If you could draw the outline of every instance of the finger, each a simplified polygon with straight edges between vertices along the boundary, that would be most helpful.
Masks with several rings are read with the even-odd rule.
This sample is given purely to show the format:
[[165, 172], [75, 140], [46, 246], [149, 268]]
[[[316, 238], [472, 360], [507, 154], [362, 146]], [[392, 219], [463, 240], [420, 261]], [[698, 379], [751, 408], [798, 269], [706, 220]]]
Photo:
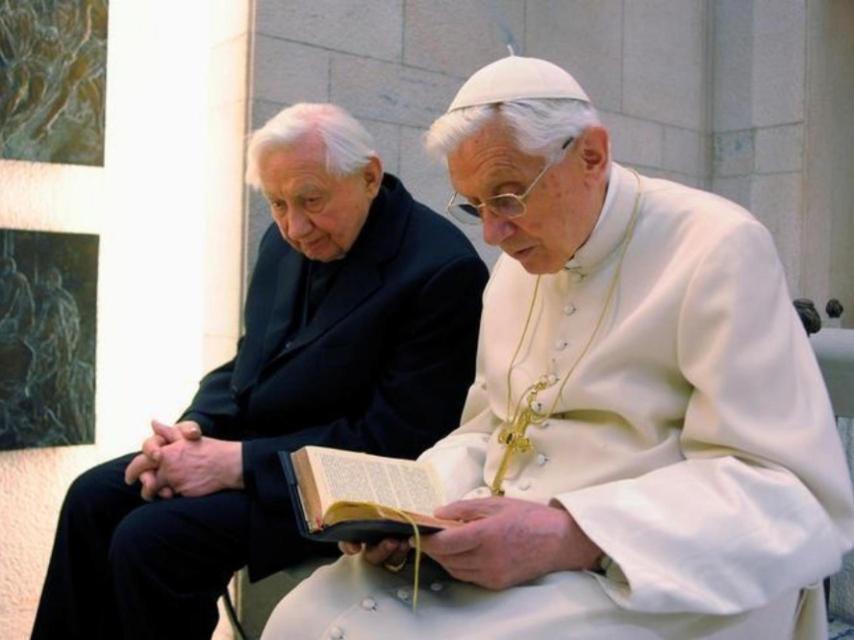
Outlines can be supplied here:
[[469, 563], [462, 563], [455, 561], [429, 556], [435, 561], [451, 576], [456, 579], [462, 581], [480, 584], [483, 574], [483, 568], [480, 561], [475, 560]]
[[476, 582], [479, 577], [479, 572], [476, 570], [456, 567], [440, 563], [447, 573], [456, 579], [465, 582]]
[[358, 554], [362, 551], [363, 547], [363, 543], [357, 543], [345, 541], [340, 541], [338, 545], [341, 552], [348, 555], [354, 555]]
[[410, 545], [408, 540], [396, 540], [397, 544], [396, 548], [393, 548], [389, 545], [390, 552], [383, 562], [386, 567], [393, 566], [401, 566], [406, 562], [410, 549]]
[[144, 471], [155, 468], [155, 463], [144, 454], [137, 454], [131, 461], [126, 468], [124, 478], [126, 484], [130, 485], [136, 482]]
[[491, 498], [460, 500], [440, 507], [433, 513], [436, 517], [445, 519], [467, 521], [479, 519], [493, 514], [500, 510], [504, 505], [504, 499], [500, 498], [492, 497]]
[[168, 499], [178, 495], [178, 490], [168, 484], [163, 473], [158, 469], [145, 470], [141, 475], [140, 480], [142, 487], [141, 494], [144, 499], [151, 500], [158, 496], [165, 499]]
[[140, 494], [142, 498], [147, 501], [152, 501], [157, 494], [159, 487], [157, 486], [157, 482], [155, 474], [152, 470], [146, 470], [140, 475], [139, 479], [142, 486]]
[[379, 565], [388, 561], [390, 557], [401, 549], [401, 541], [396, 539], [385, 539], [375, 545], [366, 545], [364, 552], [364, 556], [365, 560], [374, 565]]
[[170, 443], [174, 442], [182, 437], [180, 431], [173, 426], [161, 422], [155, 419], [151, 420], [151, 426], [154, 433], [164, 439], [166, 443]]
[[489, 562], [479, 553], [475, 552], [448, 556], [429, 556], [437, 562], [450, 573], [456, 576], [459, 573], [472, 573], [483, 572], [485, 566]]
[[161, 447], [167, 443], [164, 438], [158, 435], [154, 435], [145, 440], [142, 447], [142, 452], [151, 460], [159, 463], [161, 455]]
[[445, 570], [454, 578], [462, 582], [467, 582], [489, 590], [500, 590], [504, 588], [503, 584], [492, 576], [483, 572], [483, 570]]
[[[480, 546], [480, 527], [475, 522], [445, 530], [421, 538], [421, 549], [430, 556], [447, 557], [472, 552]], [[411, 538], [409, 544], [413, 544]]]
[[179, 429], [183, 437], [188, 440], [199, 440], [202, 436], [201, 428], [195, 421], [185, 421], [176, 425]]
[[408, 557], [408, 553], [394, 552], [387, 557], [383, 564], [387, 568], [402, 568], [406, 561]]

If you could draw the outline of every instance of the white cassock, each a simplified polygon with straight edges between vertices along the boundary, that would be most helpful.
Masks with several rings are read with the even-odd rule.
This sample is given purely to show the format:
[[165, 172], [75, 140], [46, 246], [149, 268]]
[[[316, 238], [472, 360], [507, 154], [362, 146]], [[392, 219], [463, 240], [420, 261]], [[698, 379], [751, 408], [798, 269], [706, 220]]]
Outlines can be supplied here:
[[[575, 366], [548, 421], [527, 428], [535, 450], [514, 458], [504, 483], [506, 496], [563, 505], [592, 540], [615, 561], [606, 575], [562, 571], [498, 593], [451, 580], [427, 566], [422, 577], [418, 611], [411, 613], [411, 572], [393, 574], [350, 556], [318, 571], [281, 602], [266, 628], [264, 638], [527, 638], [812, 639], [827, 638], [821, 579], [839, 570], [842, 556], [854, 543], [854, 508], [850, 481], [824, 385], [805, 332], [793, 308], [773, 242], [766, 229], [740, 207], [717, 196], [663, 180], [641, 178], [614, 163], [604, 208], [594, 233], [562, 272], [542, 276], [529, 326], [511, 374], [512, 406], [530, 384], [549, 373], [561, 380]], [[502, 255], [486, 288], [476, 377], [465, 406], [461, 427], [423, 454], [444, 480], [447, 499], [486, 496], [504, 450], [496, 435], [507, 415], [507, 372], [522, 335], [537, 280], [512, 259]], [[617, 267], [639, 189], [641, 194], [634, 227], [610, 304], [602, 310]], [[553, 407], [560, 381], [538, 394], [545, 408]], [[584, 357], [579, 357], [601, 317], [602, 322]]]

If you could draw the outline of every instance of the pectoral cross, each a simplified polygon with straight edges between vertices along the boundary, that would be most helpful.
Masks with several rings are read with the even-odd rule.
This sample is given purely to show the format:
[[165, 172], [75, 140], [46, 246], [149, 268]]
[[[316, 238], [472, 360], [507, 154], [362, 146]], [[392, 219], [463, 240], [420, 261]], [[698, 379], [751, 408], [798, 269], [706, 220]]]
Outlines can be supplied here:
[[498, 442], [506, 447], [491, 487], [491, 494], [497, 496], [504, 496], [502, 485], [508, 466], [513, 455], [527, 453], [534, 450], [532, 442], [526, 435], [527, 428], [532, 424], [539, 424], [548, 416], [540, 411], [540, 403], [536, 401], [538, 393], [553, 383], [550, 377], [544, 376], [526, 390], [524, 394], [526, 405], [523, 409], [520, 401], [512, 420], [501, 429], [498, 436]]

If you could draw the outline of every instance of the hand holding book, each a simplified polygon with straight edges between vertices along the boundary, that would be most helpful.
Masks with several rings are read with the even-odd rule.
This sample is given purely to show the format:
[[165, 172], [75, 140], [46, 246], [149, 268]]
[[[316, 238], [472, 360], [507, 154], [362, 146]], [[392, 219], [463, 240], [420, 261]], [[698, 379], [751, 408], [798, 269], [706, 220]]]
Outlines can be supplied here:
[[280, 452], [280, 457], [291, 492], [298, 524], [306, 537], [319, 540], [375, 543], [387, 537], [410, 538], [413, 533], [413, 525], [417, 525], [421, 533], [429, 533], [459, 525], [457, 521], [438, 519], [431, 514], [445, 502], [440, 484], [429, 464], [314, 446], [307, 446], [293, 453]]
[[[506, 497], [492, 497], [457, 501], [439, 508], [437, 515], [456, 522], [456, 526], [420, 538], [420, 549], [441, 565], [454, 578], [494, 590], [508, 588], [556, 571], [592, 569], [598, 568], [603, 551], [585, 535], [569, 512], [560, 507]], [[397, 541], [387, 540], [375, 545], [368, 545], [364, 552], [365, 560], [376, 565], [387, 565], [396, 561]], [[361, 544], [352, 548], [353, 553], [361, 550]]]
[[[419, 548], [440, 564], [455, 578], [491, 589], [504, 589], [555, 571], [591, 569], [597, 566], [603, 552], [580, 528], [570, 513], [558, 505], [549, 505], [506, 497], [462, 500], [445, 505], [441, 485], [428, 464], [316, 447], [306, 447], [292, 454], [281, 453], [282, 462], [292, 490], [298, 522], [306, 536], [313, 539], [359, 543], [348, 548], [354, 552], [361, 551], [362, 543], [368, 543], [364, 559], [376, 565], [396, 562], [403, 554], [402, 541], [415, 537]], [[417, 584], [419, 554], [416, 550], [415, 580]], [[419, 534], [434, 533], [430, 536], [413, 535], [416, 526]]]
[[371, 545], [343, 541], [338, 543], [340, 550], [347, 555], [357, 555], [362, 553], [365, 560], [371, 564], [378, 566], [382, 565], [387, 569], [393, 572], [400, 571], [406, 565], [409, 554], [412, 549], [408, 540], [393, 538], [386, 538], [378, 543]]
[[558, 504], [550, 505], [508, 497], [492, 497], [456, 501], [437, 510], [439, 516], [460, 521], [459, 526], [422, 539], [422, 551], [436, 561], [454, 578], [493, 590], [500, 590], [527, 582], [553, 572], [573, 570], [590, 570], [598, 567], [603, 551], [588, 537], [568, 511]]

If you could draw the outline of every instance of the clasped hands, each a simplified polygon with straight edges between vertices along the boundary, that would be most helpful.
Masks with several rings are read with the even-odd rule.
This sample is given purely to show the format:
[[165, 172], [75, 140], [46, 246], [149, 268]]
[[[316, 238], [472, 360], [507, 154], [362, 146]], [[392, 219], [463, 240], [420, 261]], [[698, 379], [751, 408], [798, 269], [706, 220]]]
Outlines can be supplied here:
[[[559, 506], [552, 506], [505, 497], [493, 497], [482, 499], [463, 500], [446, 505], [435, 512], [436, 517], [462, 521], [462, 526], [450, 528], [421, 538], [422, 551], [438, 562], [454, 578], [494, 590], [500, 590], [523, 583], [555, 571], [592, 569], [596, 567], [603, 552], [584, 532], [566, 510]], [[365, 545], [344, 542], [339, 545], [343, 552], [352, 555], [361, 552], [370, 564], [392, 567], [403, 562], [411, 547], [411, 541], [386, 539], [375, 545]]]
[[199, 424], [194, 421], [184, 421], [171, 426], [152, 419], [151, 425], [153, 434], [143, 442], [141, 452], [132, 459], [125, 471], [125, 482], [130, 485], [137, 481], [141, 482], [141, 496], [146, 500], [152, 500], [156, 497], [167, 499], [179, 495], [194, 497], [207, 495], [221, 490], [243, 488], [242, 469], [242, 446], [240, 442], [232, 442], [203, 436]]

